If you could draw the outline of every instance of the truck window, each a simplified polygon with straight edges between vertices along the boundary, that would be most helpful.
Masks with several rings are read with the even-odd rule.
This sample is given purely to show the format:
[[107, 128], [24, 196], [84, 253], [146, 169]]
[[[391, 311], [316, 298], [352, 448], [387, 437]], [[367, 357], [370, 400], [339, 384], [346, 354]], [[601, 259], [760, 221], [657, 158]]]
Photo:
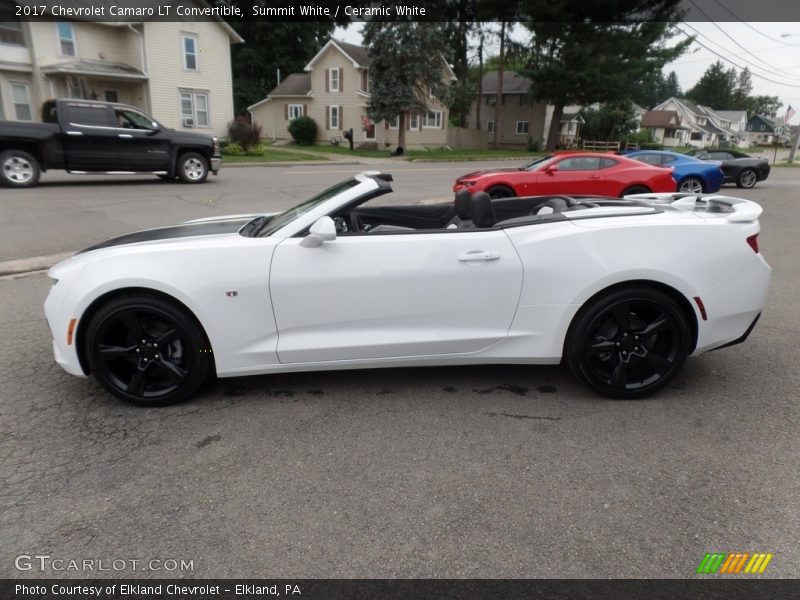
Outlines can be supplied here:
[[103, 106], [79, 105], [68, 105], [69, 122], [75, 125], [101, 127], [108, 127], [106, 108]]
[[130, 109], [117, 108], [115, 109], [116, 125], [117, 127], [126, 128], [148, 130], [153, 130], [157, 128], [157, 124], [152, 119], [141, 113]]

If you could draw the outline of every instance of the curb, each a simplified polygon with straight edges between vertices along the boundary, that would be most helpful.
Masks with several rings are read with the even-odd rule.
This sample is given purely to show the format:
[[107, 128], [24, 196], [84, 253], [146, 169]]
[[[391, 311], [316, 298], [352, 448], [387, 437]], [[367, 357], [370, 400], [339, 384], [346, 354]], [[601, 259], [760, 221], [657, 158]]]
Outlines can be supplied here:
[[0, 262], [0, 277], [22, 274], [37, 271], [42, 271], [48, 269], [55, 264], [72, 256], [76, 252], [66, 252], [57, 254], [45, 256], [41, 256]]

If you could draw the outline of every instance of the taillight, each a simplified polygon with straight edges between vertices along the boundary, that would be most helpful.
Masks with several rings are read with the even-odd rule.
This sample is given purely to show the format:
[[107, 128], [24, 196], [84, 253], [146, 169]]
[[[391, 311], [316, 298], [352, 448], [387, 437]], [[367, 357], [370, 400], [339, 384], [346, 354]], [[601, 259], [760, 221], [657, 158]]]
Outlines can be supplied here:
[[748, 244], [757, 255], [759, 253], [758, 234], [754, 234], [754, 235], [747, 237], [746, 240]]

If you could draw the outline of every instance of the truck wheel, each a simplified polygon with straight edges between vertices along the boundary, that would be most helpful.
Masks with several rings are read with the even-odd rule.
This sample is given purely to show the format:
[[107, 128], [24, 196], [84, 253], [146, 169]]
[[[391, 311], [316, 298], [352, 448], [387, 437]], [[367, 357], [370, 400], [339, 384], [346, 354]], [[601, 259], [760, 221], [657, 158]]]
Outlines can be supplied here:
[[41, 170], [38, 162], [34, 157], [27, 153], [19, 150], [9, 150], [0, 154], [0, 181], [5, 186], [22, 188], [23, 187], [32, 187], [39, 181]]
[[177, 167], [177, 175], [181, 182], [188, 183], [201, 183], [205, 181], [209, 173], [208, 162], [206, 158], [200, 154], [192, 152], [188, 152], [180, 156]]

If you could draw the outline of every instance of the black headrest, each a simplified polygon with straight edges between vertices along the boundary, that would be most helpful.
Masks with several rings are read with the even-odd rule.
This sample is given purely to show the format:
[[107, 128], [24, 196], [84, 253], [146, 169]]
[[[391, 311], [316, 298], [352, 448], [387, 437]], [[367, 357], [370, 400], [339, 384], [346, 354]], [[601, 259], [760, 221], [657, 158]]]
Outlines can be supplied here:
[[471, 192], [465, 188], [456, 192], [454, 200], [454, 205], [457, 216], [463, 220], [469, 219], [471, 211]]
[[477, 228], [488, 228], [493, 226], [496, 222], [496, 216], [492, 204], [492, 200], [488, 193], [484, 192], [478, 192], [472, 195], [471, 212], [472, 221]]

